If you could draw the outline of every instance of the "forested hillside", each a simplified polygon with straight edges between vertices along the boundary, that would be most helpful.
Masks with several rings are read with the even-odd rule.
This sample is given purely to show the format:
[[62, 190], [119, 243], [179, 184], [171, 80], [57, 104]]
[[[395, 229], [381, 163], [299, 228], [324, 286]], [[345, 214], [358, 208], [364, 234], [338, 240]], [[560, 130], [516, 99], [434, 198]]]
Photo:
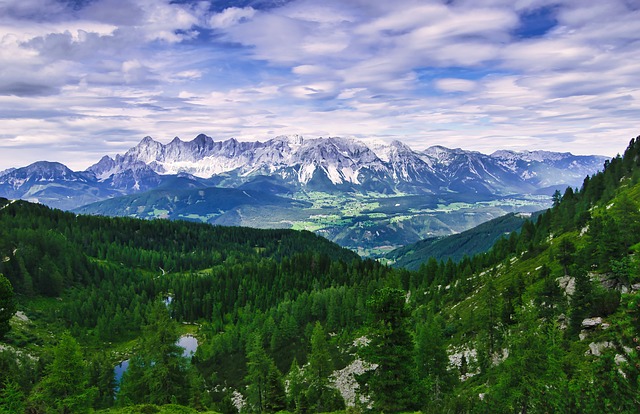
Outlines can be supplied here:
[[455, 262], [462, 260], [465, 256], [471, 256], [486, 252], [501, 238], [513, 232], [519, 231], [523, 224], [529, 219], [536, 220], [537, 214], [510, 213], [489, 221], [460, 233], [444, 237], [429, 238], [394, 250], [388, 253], [384, 257], [391, 266], [416, 270], [431, 258], [446, 261], [450, 259]]
[[[190, 409], [224, 412], [331, 412], [347, 409], [353, 412], [432, 412], [525, 413], [570, 412], [577, 413], [638, 412], [640, 272], [640, 139], [632, 141], [623, 155], [605, 163], [604, 171], [584, 180], [583, 188], [554, 194], [553, 207], [497, 242], [489, 252], [453, 262], [430, 259], [416, 271], [389, 268], [373, 261], [367, 261], [308, 232], [211, 227], [203, 224], [78, 216], [23, 202], [0, 201], [0, 291], [0, 325], [17, 308], [0, 347], [0, 412], [87, 412], [92, 409], [108, 409], [112, 412], [186, 412]], [[197, 336], [200, 345], [193, 359], [184, 358], [176, 342], [185, 332]], [[112, 367], [126, 358], [130, 365], [116, 390]]]

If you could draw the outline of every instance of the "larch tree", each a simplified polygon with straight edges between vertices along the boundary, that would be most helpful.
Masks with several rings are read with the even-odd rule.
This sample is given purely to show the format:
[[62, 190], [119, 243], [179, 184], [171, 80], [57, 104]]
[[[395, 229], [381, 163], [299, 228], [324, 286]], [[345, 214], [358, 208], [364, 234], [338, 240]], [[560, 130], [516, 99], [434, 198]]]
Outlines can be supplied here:
[[45, 376], [35, 389], [31, 396], [30, 406], [37, 411], [40, 407], [47, 407], [49, 412], [64, 414], [89, 412], [96, 390], [88, 385], [88, 371], [79, 344], [69, 333], [63, 335], [59, 343], [53, 350], [53, 360], [46, 370]]

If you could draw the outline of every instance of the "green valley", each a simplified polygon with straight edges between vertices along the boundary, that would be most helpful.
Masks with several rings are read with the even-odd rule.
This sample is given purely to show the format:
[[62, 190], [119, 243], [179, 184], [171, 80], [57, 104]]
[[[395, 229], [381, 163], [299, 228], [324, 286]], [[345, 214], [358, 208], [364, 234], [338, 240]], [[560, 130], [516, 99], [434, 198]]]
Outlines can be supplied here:
[[243, 226], [257, 228], [286, 228], [311, 231], [367, 257], [379, 257], [393, 249], [429, 237], [440, 237], [455, 234], [511, 212], [534, 212], [549, 207], [550, 197], [542, 195], [528, 195], [504, 197], [485, 197], [452, 195], [450, 199], [444, 196], [399, 194], [389, 195], [378, 193], [361, 194], [345, 192], [333, 193], [318, 191], [298, 191], [289, 196], [268, 195], [254, 190], [241, 190], [229, 188], [207, 188], [190, 190], [155, 190], [145, 193], [106, 200], [73, 210], [83, 214], [101, 214], [149, 219], [163, 218], [185, 220], [229, 226]]
[[[638, 341], [640, 332], [640, 139], [633, 139], [623, 155], [606, 162], [604, 171], [585, 178], [582, 188], [555, 194], [551, 208], [527, 220], [517, 219], [519, 230], [504, 234], [514, 224], [494, 224], [489, 238], [477, 242], [481, 229], [465, 238], [480, 246], [498, 239], [488, 251], [450, 256], [448, 260], [422, 259], [410, 270], [363, 258], [309, 231], [214, 226], [198, 222], [98, 217], [64, 212], [21, 201], [0, 200], [0, 311], [0, 323], [12, 329], [0, 334], [0, 411], [37, 413], [100, 412], [108, 413], [279, 412], [566, 413], [637, 412], [640, 368]], [[315, 193], [298, 201], [314, 211], [295, 225], [318, 232], [325, 223], [349, 223], [348, 230], [330, 238], [356, 239], [379, 230], [379, 223], [409, 226], [412, 220], [433, 220], [451, 226], [474, 221], [464, 205], [442, 201], [427, 205], [412, 197], [330, 201]], [[175, 342], [184, 334], [193, 334], [200, 344], [193, 358], [185, 358]], [[112, 369], [124, 359], [130, 364], [118, 385]], [[488, 200], [487, 211], [504, 210], [511, 200]], [[439, 250], [453, 252], [462, 241], [459, 237], [440, 244]], [[355, 220], [350, 211], [368, 218]]]

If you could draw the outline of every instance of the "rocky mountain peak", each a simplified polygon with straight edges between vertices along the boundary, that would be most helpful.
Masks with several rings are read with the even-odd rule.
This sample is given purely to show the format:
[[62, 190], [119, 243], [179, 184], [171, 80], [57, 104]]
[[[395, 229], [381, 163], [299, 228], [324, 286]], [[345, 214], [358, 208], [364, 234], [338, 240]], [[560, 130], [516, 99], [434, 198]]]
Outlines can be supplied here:
[[[458, 192], [474, 181], [475, 191], [493, 191], [506, 194], [528, 188], [524, 183], [532, 179], [544, 182], [543, 177], [550, 174], [558, 175], [559, 168], [570, 168], [563, 166], [526, 172], [527, 164], [508, 160], [540, 159], [545, 163], [564, 158], [565, 154], [536, 151], [521, 153], [510, 151], [497, 151], [491, 156], [458, 148], [452, 149], [442, 146], [433, 146], [423, 151], [416, 151], [397, 139], [389, 143], [338, 137], [325, 137], [306, 139], [299, 135], [282, 135], [263, 142], [240, 141], [234, 138], [218, 141], [202, 133], [190, 141], [182, 141], [178, 136], [165, 146], [147, 136], [136, 146], [114, 159], [106, 157], [89, 169], [101, 180], [128, 170], [140, 170], [143, 164], [158, 175], [188, 174], [207, 179], [222, 174], [236, 176], [244, 182], [255, 175], [277, 176], [296, 185], [306, 185], [319, 174], [331, 185], [351, 184], [367, 188], [369, 179], [374, 188], [382, 184], [406, 191], [436, 192], [445, 187]], [[593, 169], [593, 165], [581, 159], [573, 169], [581, 173], [585, 169]], [[590, 164], [582, 170], [581, 164]]]

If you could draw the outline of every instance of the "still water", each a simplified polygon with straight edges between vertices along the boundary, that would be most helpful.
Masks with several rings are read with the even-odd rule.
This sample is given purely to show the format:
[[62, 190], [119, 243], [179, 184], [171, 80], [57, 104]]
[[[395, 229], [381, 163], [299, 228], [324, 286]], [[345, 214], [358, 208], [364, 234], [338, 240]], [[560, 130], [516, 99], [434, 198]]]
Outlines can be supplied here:
[[[197, 339], [191, 335], [186, 335], [179, 338], [177, 345], [183, 348], [183, 357], [191, 358], [195, 353], [197, 349], [198, 345]], [[119, 383], [124, 373], [128, 368], [129, 364], [129, 359], [123, 361], [114, 368], [114, 372], [116, 383]]]

